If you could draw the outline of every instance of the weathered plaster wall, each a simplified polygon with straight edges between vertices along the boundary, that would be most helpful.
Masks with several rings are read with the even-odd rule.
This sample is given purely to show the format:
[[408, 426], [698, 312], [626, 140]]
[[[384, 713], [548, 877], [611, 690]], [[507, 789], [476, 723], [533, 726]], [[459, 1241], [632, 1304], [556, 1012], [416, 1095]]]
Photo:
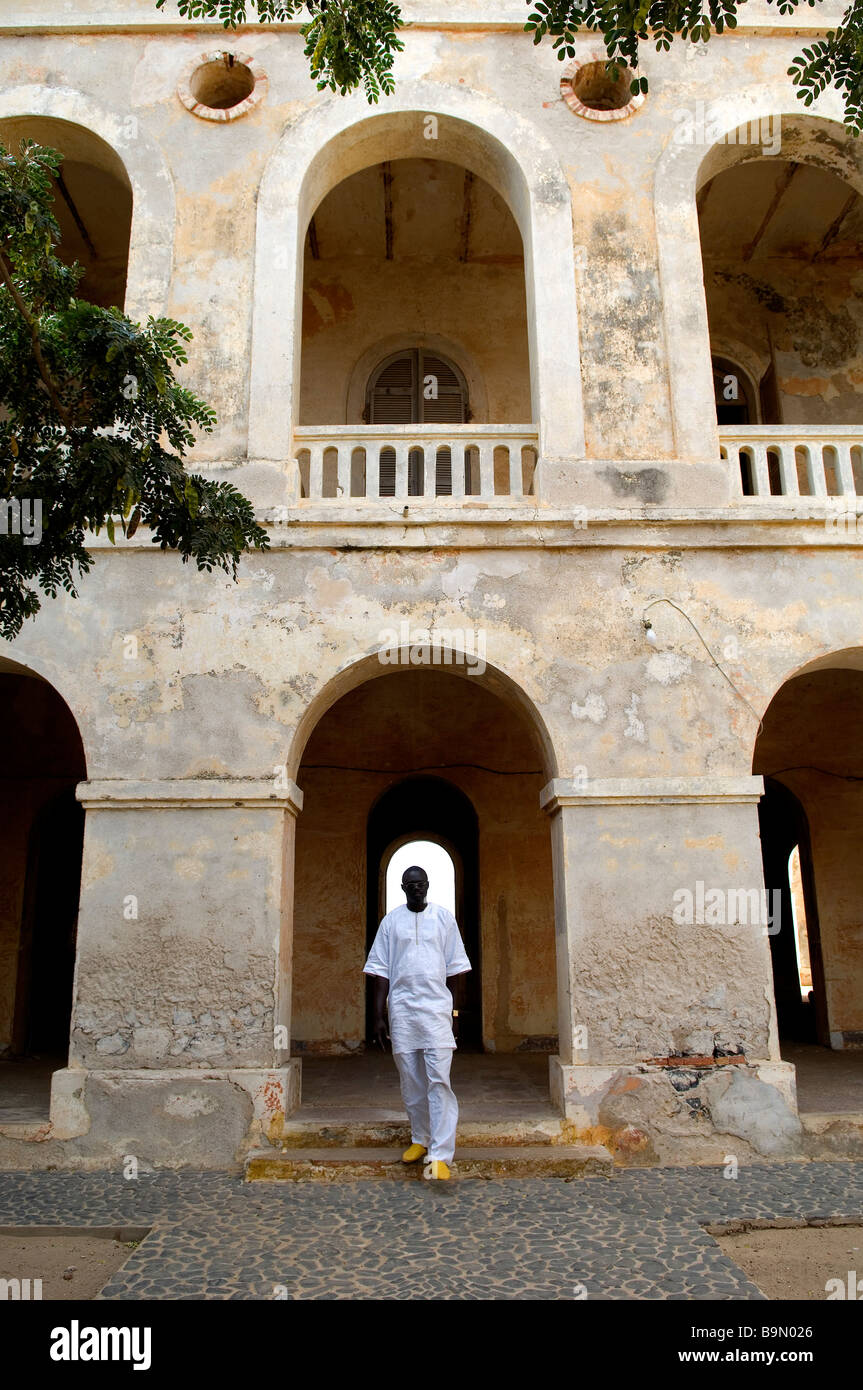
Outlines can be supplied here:
[[856, 257], [829, 267], [814, 266], [790, 257], [752, 263], [736, 262], [714, 266], [705, 274], [711, 330], [718, 342], [741, 342], [764, 371], [771, 363], [771, 340], [781, 401], [781, 422], [789, 424], [858, 424], [863, 404], [863, 363], [860, 349], [863, 326], [863, 281]]
[[771, 983], [766, 924], [730, 920], [731, 913], [716, 912], [716, 920], [674, 920], [680, 890], [691, 892], [694, 906], [699, 881], [709, 892], [759, 888], [762, 880], [755, 807], [717, 804], [604, 806], [595, 810], [589, 805], [566, 812], [565, 838], [573, 889], [566, 906], [575, 925], [572, 956], [573, 1017], [588, 1033], [582, 1061], [592, 1065], [690, 1055], [703, 1057], [743, 1052], [749, 1059], [770, 1057]]
[[[608, 540], [586, 528], [581, 546], [553, 531], [537, 549], [535, 530], [519, 549], [355, 549], [335, 529], [313, 549], [290, 548], [243, 560], [237, 586], [223, 575], [197, 576], [175, 558], [142, 549], [97, 550], [84, 601], [56, 600], [15, 644], [16, 655], [59, 684], [80, 723], [93, 777], [265, 777], [291, 754], [291, 735], [313, 699], [337, 673], [379, 649], [398, 624], [484, 633], [487, 663], [507, 673], [545, 720], [562, 773], [583, 764], [589, 776], [656, 776], [748, 773], [756, 725], [753, 715], [720, 675], [684, 617], [665, 604], [649, 610], [660, 646], [647, 646], [640, 621], [646, 604], [663, 593], [685, 608], [751, 703], [766, 702], [787, 674], [822, 652], [856, 646], [860, 637], [860, 570], [855, 546], [833, 547], [816, 524], [819, 546], [810, 550], [661, 546], [655, 550]], [[126, 636], [137, 640], [137, 655], [130, 655]]]
[[272, 1065], [274, 1052], [275, 993], [281, 897], [283, 810], [154, 809], [88, 810], [80, 907], [71, 1061], [76, 1066], [177, 1069], [205, 1065], [248, 1067]]
[[[152, 550], [97, 551], [85, 601], [56, 600], [15, 644], [15, 654], [61, 684], [82, 728], [93, 777], [264, 776], [289, 753], [291, 732], [314, 696], [337, 672], [378, 649], [408, 613], [411, 627], [483, 631], [488, 663], [506, 672], [543, 714], [562, 769], [585, 763], [589, 775], [657, 775], [747, 771], [755, 728], [753, 716], [723, 680], [681, 615], [664, 605], [650, 610], [660, 647], [646, 645], [640, 619], [645, 604], [663, 592], [685, 607], [717, 651], [729, 639], [728, 667], [749, 699], [768, 698], [786, 674], [821, 652], [855, 645], [859, 635], [859, 568], [855, 550], [822, 547], [808, 552], [587, 546], [476, 551], [284, 550], [243, 561], [238, 585], [223, 576], [201, 576]], [[137, 639], [137, 656], [124, 657], [124, 635]]]

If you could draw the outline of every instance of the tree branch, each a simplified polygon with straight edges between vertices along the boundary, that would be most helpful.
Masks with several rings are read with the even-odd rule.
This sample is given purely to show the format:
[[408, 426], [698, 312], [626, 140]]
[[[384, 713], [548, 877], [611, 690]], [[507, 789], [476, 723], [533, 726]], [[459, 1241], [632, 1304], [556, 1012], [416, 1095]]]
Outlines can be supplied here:
[[0, 252], [0, 276], [8, 288], [15, 304], [30, 332], [33, 354], [41, 377], [48, 391], [51, 400], [67, 431], [71, 434], [72, 428], [71, 419], [58, 394], [43, 357], [40, 344], [38, 323], [32, 316], [13, 282], [10, 268], [2, 252]]

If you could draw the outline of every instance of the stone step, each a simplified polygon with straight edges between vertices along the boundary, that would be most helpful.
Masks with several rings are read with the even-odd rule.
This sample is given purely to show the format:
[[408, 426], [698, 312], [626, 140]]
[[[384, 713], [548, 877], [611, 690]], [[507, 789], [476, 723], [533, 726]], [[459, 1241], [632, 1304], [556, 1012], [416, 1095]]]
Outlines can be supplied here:
[[[391, 1148], [351, 1147], [300, 1148], [252, 1152], [245, 1160], [245, 1181], [300, 1181], [339, 1182], [366, 1179], [423, 1180], [423, 1163], [402, 1164], [398, 1151]], [[522, 1144], [505, 1149], [501, 1147], [458, 1147], [452, 1169], [453, 1179], [476, 1178], [577, 1177], [612, 1174], [613, 1162], [612, 1154], [602, 1146], [553, 1144], [532, 1145]]]
[[[410, 1132], [403, 1114], [374, 1113], [347, 1115], [332, 1112], [300, 1109], [283, 1123], [279, 1136], [273, 1140], [276, 1148], [355, 1148], [406, 1147], [410, 1142]], [[481, 1147], [558, 1145], [573, 1142], [572, 1128], [558, 1114], [550, 1113], [536, 1116], [476, 1120], [464, 1119], [458, 1125], [457, 1142], [460, 1146]]]
[[846, 1159], [863, 1160], [863, 1112], [858, 1111], [822, 1112], [800, 1112], [799, 1116], [803, 1129], [803, 1148], [807, 1158], [825, 1160]]

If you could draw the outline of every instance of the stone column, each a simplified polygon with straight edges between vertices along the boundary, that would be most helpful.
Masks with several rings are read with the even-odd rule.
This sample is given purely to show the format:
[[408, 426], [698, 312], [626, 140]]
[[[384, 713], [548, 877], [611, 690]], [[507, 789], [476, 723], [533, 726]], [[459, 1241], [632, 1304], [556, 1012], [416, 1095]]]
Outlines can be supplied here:
[[87, 811], [69, 1066], [54, 1076], [52, 1115], [55, 1137], [87, 1136], [93, 1153], [131, 1153], [156, 1160], [223, 1166], [241, 1157], [243, 1148], [277, 1134], [283, 1117], [299, 1105], [300, 1065], [290, 1058], [290, 925], [285, 916], [291, 901], [294, 822], [303, 798], [294, 782], [218, 779], [151, 782], [118, 780], [81, 783], [77, 795]]
[[779, 1061], [768, 932], [793, 929], [790, 923], [770, 922], [772, 902], [764, 896], [757, 814], [762, 778], [746, 776], [642, 779], [554, 780], [541, 792], [541, 802], [552, 818], [558, 970], [560, 1053], [551, 1060], [551, 1093], [562, 1113], [586, 1129], [597, 1125], [604, 1096], [627, 1075], [661, 1071], [664, 1083], [675, 1067], [722, 1075], [725, 1087], [732, 1070], [747, 1072], [781, 1091], [781, 1105], [795, 1111], [794, 1068]]

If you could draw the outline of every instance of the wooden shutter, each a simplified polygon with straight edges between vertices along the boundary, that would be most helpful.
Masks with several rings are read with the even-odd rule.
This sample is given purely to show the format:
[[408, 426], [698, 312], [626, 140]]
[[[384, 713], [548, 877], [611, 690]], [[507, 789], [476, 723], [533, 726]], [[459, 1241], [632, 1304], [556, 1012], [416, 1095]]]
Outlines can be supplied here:
[[[466, 423], [468, 414], [467, 388], [463, 378], [454, 365], [438, 355], [412, 347], [387, 360], [376, 369], [369, 380], [367, 420], [370, 424]], [[436, 461], [436, 495], [452, 495], [452, 466], [451, 449], [438, 450]], [[386, 448], [381, 451], [379, 483], [381, 496], [393, 496], [395, 492], [395, 449]], [[408, 493], [412, 496], [422, 495], [424, 466], [421, 450], [410, 450], [408, 467]], [[426, 398], [427, 385], [431, 394]]]
[[[379, 496], [394, 496], [396, 476], [396, 451], [388, 447], [381, 450], [380, 457]], [[419, 449], [410, 449], [408, 457], [408, 496], [419, 496], [423, 495], [423, 452]]]
[[[423, 420], [428, 423], [466, 423], [466, 391], [461, 381], [451, 365], [441, 358], [430, 354], [421, 354], [421, 383]], [[426, 398], [425, 384], [431, 376], [434, 380], [437, 398]]]
[[416, 352], [409, 350], [383, 366], [372, 377], [369, 394], [369, 424], [408, 424], [417, 422], [415, 410], [416, 386]]

